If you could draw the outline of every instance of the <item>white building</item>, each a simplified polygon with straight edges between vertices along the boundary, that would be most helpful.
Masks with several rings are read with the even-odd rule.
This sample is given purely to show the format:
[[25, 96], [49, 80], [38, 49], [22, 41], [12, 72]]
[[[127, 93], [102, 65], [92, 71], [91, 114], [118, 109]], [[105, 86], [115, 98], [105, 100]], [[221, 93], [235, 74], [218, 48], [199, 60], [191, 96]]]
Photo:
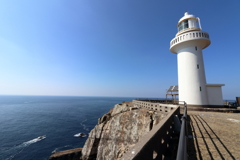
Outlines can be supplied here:
[[206, 78], [205, 74], [203, 58], [202, 54], [202, 50], [210, 45], [209, 33], [202, 31], [200, 19], [194, 16], [189, 14], [186, 12], [182, 18], [179, 21], [177, 25], [178, 29], [178, 32], [175, 37], [171, 40], [170, 45], [170, 51], [177, 54], [178, 64], [178, 81], [179, 97], [179, 101], [185, 101], [189, 106], [196, 107], [219, 107], [223, 106], [222, 90], [221, 88], [225, 84], [206, 84]]

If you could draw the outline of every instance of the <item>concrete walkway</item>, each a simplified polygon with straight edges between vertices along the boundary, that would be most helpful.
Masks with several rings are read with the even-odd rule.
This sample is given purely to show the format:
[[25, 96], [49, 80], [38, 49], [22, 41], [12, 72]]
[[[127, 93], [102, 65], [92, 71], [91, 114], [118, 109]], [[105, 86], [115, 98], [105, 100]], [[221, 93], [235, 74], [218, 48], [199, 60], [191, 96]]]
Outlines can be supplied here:
[[188, 146], [189, 160], [192, 160], [196, 159], [201, 160], [211, 160], [209, 159], [219, 160], [223, 159], [230, 160], [240, 160], [240, 113], [227, 113], [209, 112], [205, 112], [189, 111], [188, 114], [190, 118], [190, 123], [188, 131], [193, 138], [188, 139]]

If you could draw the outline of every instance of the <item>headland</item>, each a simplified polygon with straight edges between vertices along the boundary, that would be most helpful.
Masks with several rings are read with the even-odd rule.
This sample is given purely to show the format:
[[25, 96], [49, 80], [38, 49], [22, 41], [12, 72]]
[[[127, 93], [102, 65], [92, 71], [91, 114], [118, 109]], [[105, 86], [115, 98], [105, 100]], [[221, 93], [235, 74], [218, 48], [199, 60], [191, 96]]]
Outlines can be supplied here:
[[[170, 159], [176, 159], [176, 153], [178, 144], [179, 130], [176, 126], [178, 126], [174, 116], [181, 118], [180, 106], [176, 104], [168, 104], [144, 101], [134, 101], [132, 102], [124, 102], [116, 105], [110, 111], [99, 118], [98, 123], [95, 127], [89, 134], [89, 136], [83, 148], [54, 153], [49, 159], [52, 160], [60, 160], [64, 157], [65, 160], [76, 160], [74, 159], [91, 160], [96, 159], [101, 160], [106, 159], [110, 160], [121, 159], [139, 159], [136, 155], [146, 154], [151, 153], [150, 157], [153, 159], [164, 159], [164, 157]], [[240, 114], [231, 112], [239, 112], [235, 109], [219, 109], [220, 112], [215, 108], [214, 112], [207, 109], [199, 111], [188, 111], [188, 136], [187, 153], [190, 159], [240, 159], [240, 153], [237, 151], [240, 147], [239, 139], [240, 127]], [[140, 159], [145, 157], [141, 156]]]

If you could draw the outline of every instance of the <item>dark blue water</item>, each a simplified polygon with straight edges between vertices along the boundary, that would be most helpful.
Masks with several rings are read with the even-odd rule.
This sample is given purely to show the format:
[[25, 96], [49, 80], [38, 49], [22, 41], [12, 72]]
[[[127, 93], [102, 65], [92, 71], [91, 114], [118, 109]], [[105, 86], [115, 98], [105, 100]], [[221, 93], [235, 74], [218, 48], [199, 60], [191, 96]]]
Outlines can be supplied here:
[[[131, 101], [135, 98], [100, 97], [81, 97], [47, 96], [0, 96], [0, 160], [47, 160], [53, 151], [57, 151], [81, 147], [83, 147], [87, 137], [74, 137], [74, 135], [81, 132], [88, 134], [94, 127], [97, 123], [98, 118], [109, 111], [116, 104], [125, 101]], [[43, 135], [46, 135], [46, 138], [42, 140], [36, 138]]]

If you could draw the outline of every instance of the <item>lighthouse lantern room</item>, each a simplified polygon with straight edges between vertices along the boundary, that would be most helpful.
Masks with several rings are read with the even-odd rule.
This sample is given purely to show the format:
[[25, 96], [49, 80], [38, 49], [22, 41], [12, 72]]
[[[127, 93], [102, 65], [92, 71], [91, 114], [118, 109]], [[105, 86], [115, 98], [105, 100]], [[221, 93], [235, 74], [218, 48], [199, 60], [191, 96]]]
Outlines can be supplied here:
[[210, 41], [209, 34], [206, 32], [202, 31], [201, 25], [200, 23], [200, 19], [186, 12], [183, 17], [179, 21], [177, 25], [178, 31], [175, 37], [171, 40], [170, 45], [170, 52], [177, 54], [178, 68], [178, 83], [179, 97], [179, 101], [185, 101], [189, 106], [196, 107], [222, 107], [223, 105], [222, 91], [221, 87], [225, 84], [207, 84], [206, 81], [204, 65], [202, 50], [210, 45]]

